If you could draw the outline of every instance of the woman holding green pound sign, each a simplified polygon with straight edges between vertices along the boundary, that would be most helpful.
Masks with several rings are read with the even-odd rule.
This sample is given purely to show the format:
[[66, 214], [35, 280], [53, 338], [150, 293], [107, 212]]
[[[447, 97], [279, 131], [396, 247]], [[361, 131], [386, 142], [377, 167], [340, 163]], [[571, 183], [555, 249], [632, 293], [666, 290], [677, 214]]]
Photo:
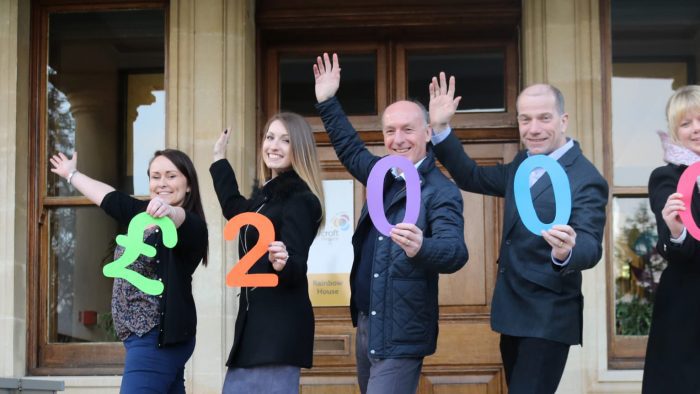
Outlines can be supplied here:
[[[148, 168], [150, 201], [136, 199], [82, 173], [77, 170], [77, 151], [70, 160], [62, 152], [51, 157], [52, 171], [64, 179], [123, 226], [127, 226], [136, 217], [139, 225], [129, 227], [129, 235], [117, 237], [114, 262], [125, 260], [134, 260], [121, 265], [111, 276], [115, 277], [113, 288], [112, 311], [116, 332], [126, 348], [126, 356], [121, 388], [121, 394], [148, 391], [166, 393], [184, 393], [184, 365], [194, 351], [196, 327], [196, 311], [191, 287], [192, 275], [201, 261], [207, 262], [208, 236], [195, 168], [188, 156], [181, 151], [168, 149], [155, 152]], [[143, 285], [156, 282], [163, 282], [155, 291]], [[144, 212], [151, 217], [144, 222]]]

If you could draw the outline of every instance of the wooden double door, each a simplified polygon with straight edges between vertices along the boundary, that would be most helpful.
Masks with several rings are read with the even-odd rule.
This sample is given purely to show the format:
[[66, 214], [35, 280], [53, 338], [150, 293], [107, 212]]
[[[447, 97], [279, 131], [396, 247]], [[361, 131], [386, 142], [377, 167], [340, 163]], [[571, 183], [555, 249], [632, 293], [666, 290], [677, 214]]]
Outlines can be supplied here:
[[[470, 156], [485, 165], [509, 162], [519, 148], [515, 114], [515, 99], [519, 87], [518, 36], [521, 2], [508, 0], [467, 1], [435, 0], [428, 8], [420, 0], [338, 1], [332, 9], [323, 8], [323, 2], [314, 0], [257, 1], [256, 24], [258, 31], [258, 123], [261, 129], [271, 114], [287, 109], [304, 115], [314, 129], [324, 179], [354, 179], [339, 162], [313, 106], [315, 102], [311, 67], [318, 54], [337, 52], [341, 58], [342, 78], [338, 95], [351, 121], [371, 152], [385, 156], [381, 131], [381, 112], [392, 102], [407, 98], [416, 99], [426, 105], [429, 76], [443, 70], [457, 76], [458, 94], [465, 98], [451, 125]], [[500, 199], [463, 192], [465, 236], [470, 258], [466, 266], [456, 273], [441, 276], [439, 288], [440, 319], [437, 352], [425, 359], [418, 393], [505, 393], [507, 389], [498, 344], [499, 336], [490, 329], [489, 314], [496, 275], [503, 209]], [[358, 393], [355, 364], [355, 333], [347, 306], [315, 307], [316, 327], [313, 368], [302, 372], [301, 393]], [[355, 221], [359, 216], [365, 197], [364, 186], [353, 180]]]
[[[491, 394], [506, 392], [505, 379], [500, 357], [497, 334], [490, 329], [489, 318], [491, 300], [496, 274], [496, 262], [502, 216], [502, 203], [496, 198], [463, 192], [464, 204], [465, 237], [470, 257], [467, 265], [457, 272], [449, 275], [441, 275], [439, 285], [440, 320], [437, 352], [425, 359], [418, 392], [428, 394], [468, 393]], [[302, 393], [359, 393], [355, 370], [355, 330], [352, 326], [348, 307], [316, 307], [315, 311], [316, 319], [316, 332], [314, 354], [314, 367], [302, 374]], [[510, 160], [517, 151], [517, 143], [488, 143], [465, 146], [466, 151], [481, 163], [492, 164]], [[320, 146], [319, 151], [326, 179], [352, 179], [338, 161], [331, 146]], [[355, 216], [357, 219], [364, 200], [364, 187], [354, 180], [355, 198]], [[383, 145], [373, 145], [368, 148], [378, 155], [385, 154]]]

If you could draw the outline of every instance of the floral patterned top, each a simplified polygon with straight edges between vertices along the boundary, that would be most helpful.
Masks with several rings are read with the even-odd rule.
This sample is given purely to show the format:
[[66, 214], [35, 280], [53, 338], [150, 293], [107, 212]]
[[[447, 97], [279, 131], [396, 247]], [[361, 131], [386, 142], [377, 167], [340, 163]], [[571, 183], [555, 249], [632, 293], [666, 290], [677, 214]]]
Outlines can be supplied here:
[[[115, 329], [120, 340], [125, 341], [131, 333], [142, 336], [159, 324], [159, 301], [158, 296], [149, 295], [143, 292], [124, 279], [115, 278], [113, 286], [112, 303], [112, 312]], [[127, 268], [153, 280], [157, 278], [157, 270], [158, 256], [153, 258], [141, 255]], [[152, 226], [144, 231], [144, 242], [153, 246], [156, 241], [158, 226]], [[124, 247], [117, 245], [114, 255], [116, 261], [124, 252]]]

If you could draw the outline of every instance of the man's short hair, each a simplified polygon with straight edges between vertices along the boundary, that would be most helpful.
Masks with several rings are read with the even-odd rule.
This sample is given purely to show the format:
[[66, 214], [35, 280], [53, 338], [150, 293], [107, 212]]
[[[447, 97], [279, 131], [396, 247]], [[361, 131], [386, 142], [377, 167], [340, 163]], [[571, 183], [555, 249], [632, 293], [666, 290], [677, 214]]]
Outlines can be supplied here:
[[426, 108], [421, 102], [416, 99], [410, 99], [407, 101], [409, 101], [417, 105], [420, 109], [423, 115], [426, 124], [430, 124], [429, 113]]
[[[554, 96], [555, 100], [555, 107], [559, 115], [563, 115], [565, 112], [565, 104], [564, 97], [561, 91], [556, 87], [552, 85], [548, 84], [535, 84], [527, 87], [522, 91], [524, 91], [529, 88], [536, 85], [540, 85], [550, 92]], [[516, 105], [519, 101], [520, 97], [524, 94], [521, 92], [518, 96], [516, 100]]]
[[556, 87], [552, 85], [547, 84], [546, 86], [549, 87], [555, 98], [555, 105], [557, 109], [559, 115], [563, 115], [565, 112], [565, 104], [564, 97], [561, 91]]
[[[422, 114], [425, 121], [426, 126], [429, 125], [430, 120], [429, 117], [429, 113], [424, 105], [419, 101], [415, 99], [409, 99], [405, 100], [399, 100], [389, 105], [389, 106], [394, 104], [397, 102], [401, 101], [405, 101], [413, 103], [418, 106]], [[380, 117], [381, 122], [383, 128], [384, 124], [383, 125], [384, 114], [387, 108], [385, 108], [382, 113]]]

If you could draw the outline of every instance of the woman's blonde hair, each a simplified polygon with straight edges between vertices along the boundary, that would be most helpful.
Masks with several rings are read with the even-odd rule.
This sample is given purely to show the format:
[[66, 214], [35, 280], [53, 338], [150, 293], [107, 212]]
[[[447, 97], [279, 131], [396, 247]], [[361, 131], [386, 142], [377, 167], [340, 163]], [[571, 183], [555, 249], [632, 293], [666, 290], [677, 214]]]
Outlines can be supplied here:
[[700, 112], [700, 85], [687, 85], [676, 90], [669, 100], [666, 109], [669, 131], [669, 133], [673, 139], [677, 142], [679, 141], [677, 132], [680, 126], [682, 119], [690, 112]]
[[[264, 128], [266, 134], [270, 126], [276, 120], [281, 122], [285, 128], [290, 138], [291, 157], [290, 158], [292, 168], [307, 185], [313, 194], [319, 199], [321, 205], [320, 230], [323, 226], [325, 214], [324, 201], [324, 196], [321, 177], [321, 172], [314, 138], [313, 131], [307, 121], [301, 116], [295, 113], [287, 112], [281, 112], [271, 117], [267, 122]], [[266, 180], [270, 178], [271, 172], [264, 162], [262, 153], [260, 154], [259, 161], [260, 172]]]

